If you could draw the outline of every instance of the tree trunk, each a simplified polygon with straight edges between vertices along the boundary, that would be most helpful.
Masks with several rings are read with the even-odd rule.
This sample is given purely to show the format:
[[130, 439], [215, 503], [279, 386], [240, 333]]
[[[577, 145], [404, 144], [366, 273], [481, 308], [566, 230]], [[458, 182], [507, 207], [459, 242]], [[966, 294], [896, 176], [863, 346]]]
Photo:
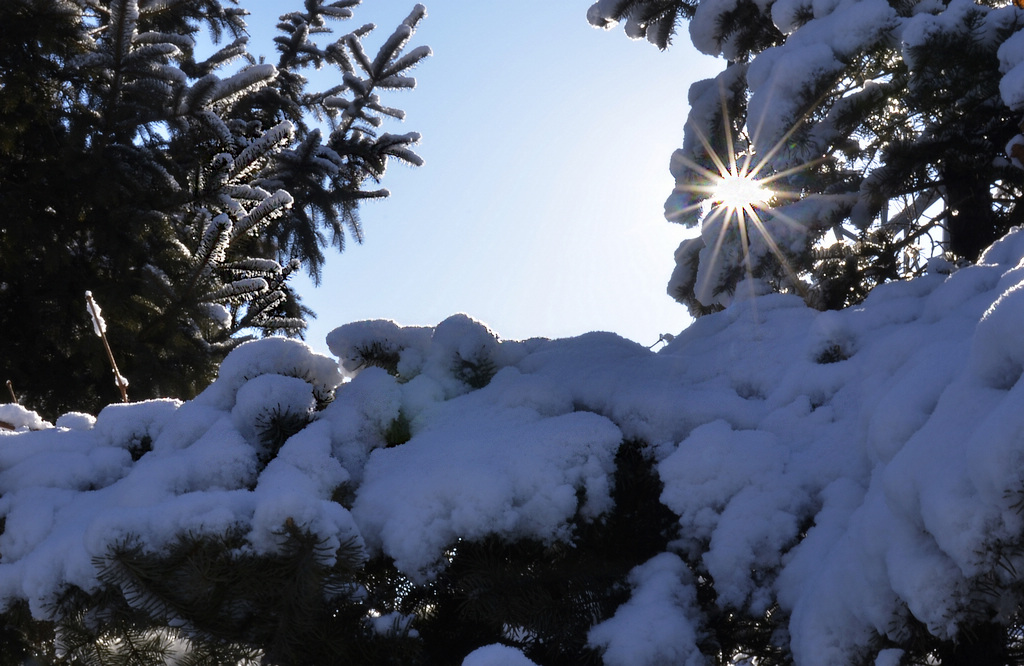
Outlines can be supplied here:
[[966, 166], [946, 167], [943, 178], [950, 216], [947, 223], [949, 242], [949, 251], [958, 257], [974, 262], [985, 249], [1002, 235], [1003, 226], [999, 217], [994, 211], [989, 183], [980, 177], [979, 172]]

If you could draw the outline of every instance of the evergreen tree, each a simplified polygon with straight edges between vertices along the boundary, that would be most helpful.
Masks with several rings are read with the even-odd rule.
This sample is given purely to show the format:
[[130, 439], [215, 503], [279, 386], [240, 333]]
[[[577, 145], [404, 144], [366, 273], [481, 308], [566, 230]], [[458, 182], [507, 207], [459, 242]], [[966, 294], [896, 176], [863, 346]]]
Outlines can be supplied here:
[[[1021, 220], [1017, 202], [1024, 190], [1003, 148], [1019, 133], [1020, 107], [1014, 84], [1004, 77], [1015, 63], [1001, 48], [1024, 24], [1024, 13], [1013, 4], [979, 2], [879, 2], [864, 0], [817, 5], [803, 0], [777, 0], [773, 3], [704, 2], [697, 5], [679, 0], [603, 0], [591, 6], [590, 22], [603, 28], [625, 20], [627, 33], [666, 48], [681, 19], [688, 19], [691, 40], [702, 52], [727, 58], [727, 68], [713, 80], [699, 82], [690, 89], [691, 106], [684, 143], [671, 160], [676, 189], [665, 204], [668, 219], [701, 229], [701, 237], [683, 242], [668, 291], [698, 315], [727, 305], [742, 282], [757, 292], [767, 289], [798, 293], [817, 308], [837, 308], [861, 301], [876, 284], [923, 273], [930, 258], [941, 257], [954, 262], [974, 262], [985, 248]], [[764, 186], [763, 199], [746, 210], [730, 208], [716, 186], [728, 175], [748, 176]]]
[[[391, 159], [418, 166], [415, 133], [396, 135], [380, 131], [382, 120], [404, 115], [380, 102], [379, 92], [414, 87], [409, 71], [430, 53], [426, 47], [406, 48], [425, 11], [419, 5], [371, 58], [360, 43], [373, 26], [365, 26], [328, 42], [328, 21], [349, 18], [358, 0], [311, 0], [280, 18], [276, 65], [248, 55], [243, 9], [234, 1], [188, 0], [170, 3], [153, 0], [14, 0], [0, 5], [4, 36], [0, 44], [0, 263], [0, 324], [4, 345], [0, 371], [25, 404], [53, 415], [69, 409], [94, 410], [117, 395], [103, 348], [91, 333], [83, 295], [90, 290], [106, 312], [110, 342], [132, 399], [193, 396], [208, 383], [225, 353], [250, 336], [277, 333], [300, 336], [309, 313], [287, 281], [300, 266], [318, 279], [329, 244], [342, 249], [347, 234], [362, 240], [357, 208], [363, 200], [388, 196], [377, 184]], [[326, 91], [308, 91], [303, 69], [324, 66], [337, 70], [339, 83]], [[200, 60], [196, 41], [206, 33], [218, 44], [212, 55]]]

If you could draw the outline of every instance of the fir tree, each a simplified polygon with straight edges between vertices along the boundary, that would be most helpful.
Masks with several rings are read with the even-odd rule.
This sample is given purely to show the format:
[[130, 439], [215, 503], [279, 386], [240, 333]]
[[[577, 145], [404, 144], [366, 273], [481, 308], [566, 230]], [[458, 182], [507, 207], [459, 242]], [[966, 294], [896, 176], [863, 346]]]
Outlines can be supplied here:
[[[755, 289], [798, 293], [817, 308], [837, 308], [861, 301], [876, 284], [922, 274], [929, 258], [942, 257], [954, 262], [974, 262], [985, 248], [1020, 221], [1020, 180], [1003, 149], [1019, 131], [1020, 113], [1001, 86], [1008, 67], [999, 48], [1024, 25], [1024, 14], [1015, 6], [978, 2], [844, 2], [825, 8], [800, 0], [757, 3], [709, 2], [694, 6], [681, 0], [601, 0], [590, 9], [590, 22], [605, 28], [625, 20], [627, 32], [666, 48], [681, 19], [689, 19], [692, 43], [707, 54], [724, 56], [729, 62], [717, 79], [697, 83], [690, 90], [691, 107], [683, 147], [672, 157], [676, 188], [665, 204], [668, 219], [701, 229], [701, 237], [682, 243], [668, 291], [697, 315], [723, 307], [744, 280]], [[770, 191], [767, 203], [736, 215], [726, 212], [715, 191], [717, 182], [728, 172], [749, 172]]]
[[[309, 312], [287, 281], [297, 269], [319, 277], [328, 245], [342, 249], [346, 235], [362, 240], [357, 211], [361, 201], [388, 196], [378, 185], [391, 159], [418, 166], [415, 133], [396, 135], [380, 131], [382, 120], [404, 115], [380, 102], [380, 93], [414, 87], [409, 71], [429, 54], [427, 47], [406, 48], [425, 11], [419, 5], [371, 58], [360, 44], [370, 25], [330, 40], [330, 23], [351, 17], [356, 0], [310, 0], [280, 18], [276, 65], [249, 56], [243, 9], [232, 2], [197, 0], [169, 3], [146, 0], [15, 0], [0, 7], [5, 34], [0, 51], [0, 198], [5, 212], [0, 227], [0, 323], [5, 343], [0, 373], [16, 387], [24, 404], [54, 415], [69, 409], [94, 410], [117, 395], [102, 349], [80, 304], [83, 291], [91, 290], [107, 312], [108, 335], [134, 399], [161, 396], [192, 397], [210, 381], [223, 354], [254, 335], [301, 335]], [[338, 84], [326, 91], [309, 90], [302, 71], [310, 66], [335, 68]], [[199, 60], [197, 38], [209, 34], [218, 45], [212, 55]]]

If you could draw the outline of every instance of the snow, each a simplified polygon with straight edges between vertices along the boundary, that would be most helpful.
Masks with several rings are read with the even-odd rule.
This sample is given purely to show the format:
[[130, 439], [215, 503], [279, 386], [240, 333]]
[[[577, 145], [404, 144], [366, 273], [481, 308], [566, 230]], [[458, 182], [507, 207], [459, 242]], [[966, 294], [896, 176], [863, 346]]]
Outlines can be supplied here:
[[17, 431], [24, 430], [39, 430], [51, 427], [53, 425], [43, 419], [36, 413], [26, 409], [17, 404], [2, 404], [0, 407], [0, 420], [6, 427], [0, 428], [0, 436], [9, 432], [8, 427]]
[[219, 370], [218, 379], [196, 399], [196, 403], [229, 410], [236, 404], [239, 389], [251, 379], [266, 374], [275, 374], [300, 377], [310, 384], [314, 392], [326, 394], [342, 383], [342, 376], [335, 361], [327, 357], [311, 354], [308, 346], [296, 340], [283, 338], [270, 338], [241, 345], [226, 358]]
[[94, 332], [98, 337], [102, 337], [105, 333], [106, 329], [106, 323], [102, 315], [101, 307], [95, 301], [90, 291], [86, 291], [85, 295], [87, 302], [87, 309], [92, 321]]
[[684, 562], [675, 554], [663, 553], [631, 571], [629, 582], [633, 590], [631, 599], [618, 609], [613, 617], [593, 627], [588, 635], [591, 646], [603, 648], [603, 661], [608, 666], [655, 666], [669, 663], [684, 666], [700, 666], [706, 662], [697, 648], [698, 629], [694, 624], [696, 597], [691, 575]]
[[1000, 72], [1004, 75], [1000, 85], [1000, 93], [1005, 103], [1012, 109], [1019, 110], [1024, 106], [1024, 32], [1018, 31], [1001, 44], [998, 50], [998, 55], [1000, 63]]
[[[1020, 498], [1024, 457], [1024, 353], [1024, 230], [1014, 230], [969, 268], [933, 263], [933, 272], [912, 281], [879, 286], [861, 306], [837, 312], [814, 312], [794, 296], [770, 295], [734, 299], [726, 310], [697, 320], [657, 353], [607, 332], [560, 340], [506, 341], [467, 315], [456, 315], [433, 327], [404, 328], [392, 322], [358, 322], [335, 329], [328, 341], [339, 360], [320, 355], [299, 341], [274, 338], [245, 343], [228, 356], [215, 383], [194, 400], [110, 405], [96, 417], [68, 413], [51, 425], [18, 405], [0, 405], [0, 454], [0, 604], [25, 598], [36, 615], [44, 618], [67, 585], [96, 589], [95, 559], [127, 539], [156, 551], [183, 535], [239, 529], [253, 553], [279, 549], [282, 526], [295, 523], [332, 544], [353, 543], [369, 555], [385, 554], [412, 582], [427, 582], [446, 565], [446, 553], [460, 541], [494, 536], [550, 542], [571, 540], [571, 521], [609, 512], [615, 451], [627, 438], [646, 441], [664, 488], [661, 500], [680, 520], [679, 538], [628, 575], [629, 600], [590, 629], [589, 640], [609, 664], [702, 663], [698, 648], [707, 619], [696, 599], [697, 575], [712, 578], [721, 604], [755, 614], [780, 607], [796, 664], [849, 663], [867, 657], [884, 666], [901, 661], [899, 626], [911, 617], [939, 638], [954, 638], [982, 603], [993, 613], [1021, 600], [978, 596], [978, 583], [996, 576], [1009, 596], [1020, 590]], [[465, 656], [467, 666], [524, 665], [532, 662], [512, 648], [492, 644]], [[286, 420], [294, 425], [275, 441], [268, 433]], [[395, 617], [366, 619], [382, 631]], [[340, 488], [353, 500], [343, 505], [333, 500]]]
[[736, 54], [730, 51], [727, 45], [721, 43], [718, 38], [718, 22], [722, 19], [722, 15], [734, 10], [738, 4], [738, 0], [719, 0], [715, 2], [702, 2], [697, 5], [694, 15], [689, 24], [689, 35], [694, 46], [702, 53], [713, 56], [721, 54], [728, 59], [732, 59]]
[[536, 666], [535, 662], [531, 661], [516, 649], [500, 644], [494, 644], [479, 648], [470, 653], [463, 662], [461, 666]]
[[88, 430], [94, 426], [96, 419], [92, 415], [76, 412], [70, 412], [64, 414], [57, 419], [55, 423], [56, 427], [61, 428], [65, 428], [75, 430]]
[[[519, 381], [519, 373], [513, 370], [496, 377], [491, 387], [439, 407], [427, 427], [418, 430], [408, 444], [373, 452], [352, 512], [369, 544], [394, 558], [396, 565], [414, 580], [423, 582], [444, 557], [445, 550], [460, 539], [476, 540], [494, 532], [511, 538], [566, 539], [570, 536], [567, 524], [579, 508], [585, 516], [595, 517], [610, 508], [609, 479], [615, 450], [623, 435], [607, 418], [584, 412], [545, 417], [533, 406], [521, 404], [514, 394], [508, 401], [503, 385]], [[576, 489], [586, 490], [586, 503], [580, 508]]]

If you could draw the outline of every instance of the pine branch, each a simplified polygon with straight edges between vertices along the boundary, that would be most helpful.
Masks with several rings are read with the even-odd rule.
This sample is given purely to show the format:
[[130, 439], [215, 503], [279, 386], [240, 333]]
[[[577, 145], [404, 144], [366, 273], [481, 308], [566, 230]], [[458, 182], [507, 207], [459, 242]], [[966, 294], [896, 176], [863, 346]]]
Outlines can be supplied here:
[[177, 107], [177, 113], [182, 116], [194, 114], [207, 107], [214, 99], [221, 79], [213, 73], [208, 73], [189, 87]]
[[95, 562], [101, 580], [114, 590], [122, 590], [129, 607], [158, 626], [173, 618], [184, 621], [191, 642], [212, 646], [245, 646], [265, 652], [265, 663], [328, 663], [332, 654], [338, 658], [330, 663], [348, 662], [338, 654], [352, 650], [351, 625], [343, 639], [344, 625], [339, 625], [338, 618], [361, 614], [354, 577], [366, 557], [355, 539], [346, 540], [336, 550], [329, 547], [327, 539], [314, 535], [289, 517], [278, 533], [281, 543], [277, 552], [255, 556], [246, 545], [242, 527], [217, 535], [182, 534], [159, 554], [145, 551], [137, 540], [127, 539], [111, 548], [109, 553]]
[[264, 278], [245, 278], [233, 281], [211, 292], [206, 293], [199, 299], [203, 302], [218, 303], [240, 303], [248, 301], [267, 291], [268, 285]]
[[259, 138], [251, 143], [235, 158], [231, 172], [232, 179], [241, 180], [255, 172], [260, 165], [259, 161], [265, 159], [282, 145], [292, 139], [294, 131], [293, 125], [287, 121], [283, 121], [266, 132]]
[[250, 210], [231, 230], [231, 243], [250, 233], [257, 227], [265, 224], [274, 218], [279, 216], [292, 205], [294, 201], [291, 195], [286, 190], [278, 190]]
[[271, 64], [255, 64], [244, 67], [241, 71], [227, 79], [222, 80], [217, 84], [213, 97], [212, 103], [217, 104], [228, 105], [234, 101], [239, 99], [251, 91], [264, 87], [277, 77], [279, 71]]
[[249, 37], [239, 37], [230, 44], [219, 49], [205, 60], [191, 65], [188, 74], [193, 78], [201, 78], [226, 65], [238, 59], [248, 56], [247, 46]]
[[205, 276], [211, 274], [216, 266], [224, 261], [227, 248], [231, 239], [234, 226], [227, 215], [221, 214], [208, 223], [194, 257], [195, 267], [195, 276]]

